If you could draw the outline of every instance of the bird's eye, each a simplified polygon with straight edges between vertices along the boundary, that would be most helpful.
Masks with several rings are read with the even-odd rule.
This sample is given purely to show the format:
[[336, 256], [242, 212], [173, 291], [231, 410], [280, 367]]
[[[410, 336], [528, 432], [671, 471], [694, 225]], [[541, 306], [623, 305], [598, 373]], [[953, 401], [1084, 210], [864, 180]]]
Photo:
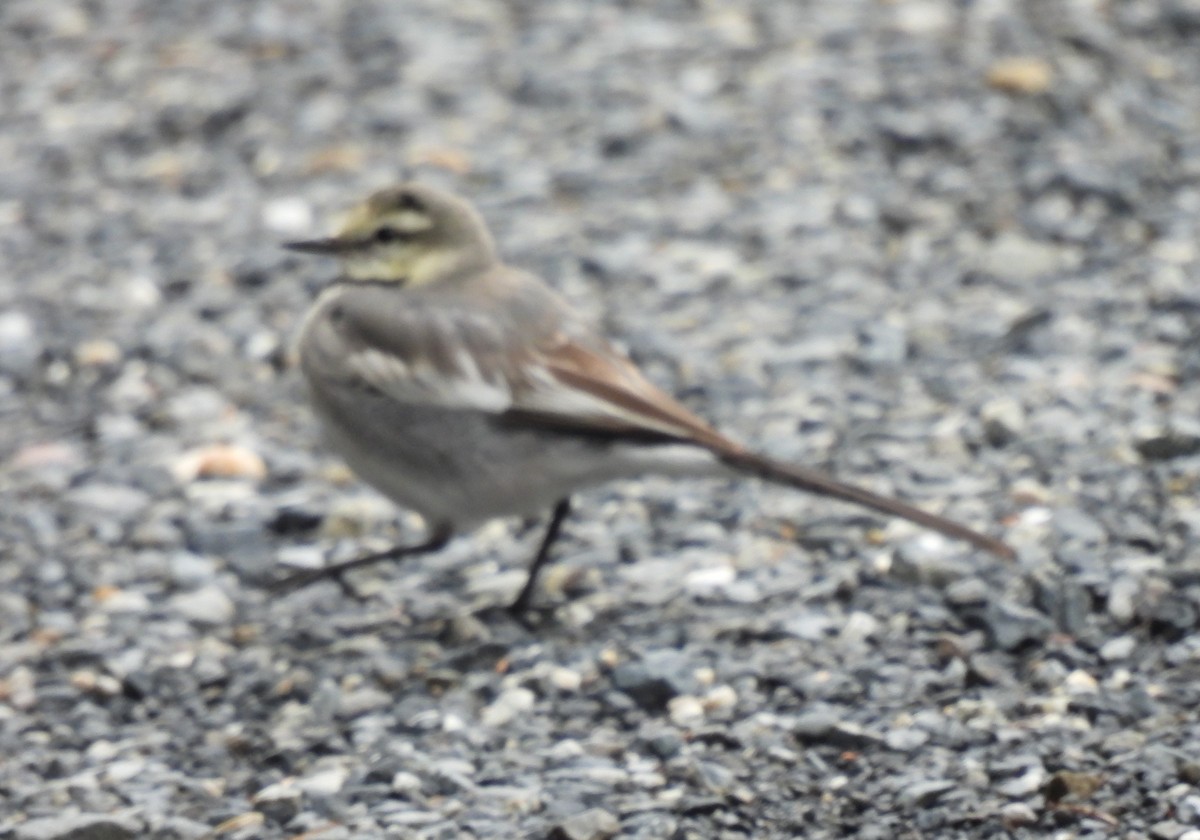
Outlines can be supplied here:
[[373, 236], [374, 240], [378, 243], [389, 243], [396, 242], [405, 238], [405, 234], [396, 228], [388, 226], [384, 226], [376, 230]]
[[414, 195], [406, 192], [400, 196], [399, 203], [400, 208], [406, 210], [410, 210], [417, 213], [425, 213], [423, 203]]

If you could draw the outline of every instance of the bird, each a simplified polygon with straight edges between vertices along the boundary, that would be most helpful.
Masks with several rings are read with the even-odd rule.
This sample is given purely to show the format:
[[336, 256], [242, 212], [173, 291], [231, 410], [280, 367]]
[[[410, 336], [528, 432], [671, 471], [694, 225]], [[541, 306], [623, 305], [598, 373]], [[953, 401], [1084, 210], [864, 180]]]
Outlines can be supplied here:
[[369, 564], [440, 550], [455, 536], [495, 518], [551, 513], [524, 583], [508, 610], [521, 617], [534, 599], [537, 582], [579, 491], [610, 481], [652, 474], [682, 477], [750, 477], [847, 502], [914, 523], [1009, 560], [1016, 552], [1001, 540], [902, 501], [839, 481], [818, 470], [777, 460], [728, 438], [651, 382], [630, 359], [539, 277], [504, 263], [482, 215], [464, 198], [422, 182], [408, 182], [378, 190], [351, 209], [334, 236], [286, 243], [289, 250], [338, 258], [342, 272], [318, 294], [299, 328], [295, 355], [326, 441], [358, 477], [400, 506], [421, 514], [427, 531], [423, 540], [299, 573], [285, 582], [291, 588]]

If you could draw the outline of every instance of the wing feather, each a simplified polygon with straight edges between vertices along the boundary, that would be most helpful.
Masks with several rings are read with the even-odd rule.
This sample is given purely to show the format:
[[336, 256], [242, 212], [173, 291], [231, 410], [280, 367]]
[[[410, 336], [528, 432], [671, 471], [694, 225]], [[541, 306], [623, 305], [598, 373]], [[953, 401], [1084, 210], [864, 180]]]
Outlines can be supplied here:
[[423, 296], [409, 291], [397, 296], [394, 289], [355, 288], [329, 299], [305, 341], [305, 365], [322, 367], [321, 375], [338, 377], [382, 393], [399, 402], [491, 413], [521, 426], [543, 425], [582, 433], [694, 441], [719, 451], [739, 448], [644, 377], [626, 356], [577, 319], [559, 298], [540, 285], [517, 283], [507, 291], [513, 298], [500, 302], [474, 297]]

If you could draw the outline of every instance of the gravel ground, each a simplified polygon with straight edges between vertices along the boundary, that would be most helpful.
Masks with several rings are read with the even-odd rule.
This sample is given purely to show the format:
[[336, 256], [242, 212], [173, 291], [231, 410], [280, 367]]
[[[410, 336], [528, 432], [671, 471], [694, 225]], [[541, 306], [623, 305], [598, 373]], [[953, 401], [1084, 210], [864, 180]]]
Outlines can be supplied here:
[[[1194, 0], [843, 0], [645, 3], [274, 0], [223, 3], [3, 0], [0, 28], [0, 838], [431, 838], [1098, 837], [1200, 839], [1200, 343], [1200, 5]], [[1004, 534], [1022, 553], [1015, 566], [854, 510], [769, 487], [646, 480], [585, 495], [540, 597], [546, 625], [532, 636], [494, 609], [513, 595], [538, 533], [520, 522], [493, 523], [432, 557], [278, 597], [262, 585], [280, 572], [416, 536], [420, 524], [356, 483], [320, 445], [287, 349], [300, 317], [332, 267], [281, 252], [280, 241], [319, 232], [366, 191], [415, 174], [476, 199], [513, 262], [539, 271], [627, 346], [655, 379], [733, 435]]]

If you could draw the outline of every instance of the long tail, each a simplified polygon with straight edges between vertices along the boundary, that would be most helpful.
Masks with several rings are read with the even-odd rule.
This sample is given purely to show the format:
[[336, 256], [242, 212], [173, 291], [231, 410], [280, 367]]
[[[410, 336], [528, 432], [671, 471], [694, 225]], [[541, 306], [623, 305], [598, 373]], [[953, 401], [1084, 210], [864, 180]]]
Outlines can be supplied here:
[[771, 482], [859, 505], [881, 513], [901, 518], [953, 538], [959, 539], [1004, 559], [1011, 560], [1016, 558], [1016, 552], [1007, 544], [949, 519], [929, 513], [899, 500], [883, 496], [855, 486], [843, 483], [808, 468], [780, 462], [745, 450], [738, 449], [714, 451], [718, 458], [728, 466]]

